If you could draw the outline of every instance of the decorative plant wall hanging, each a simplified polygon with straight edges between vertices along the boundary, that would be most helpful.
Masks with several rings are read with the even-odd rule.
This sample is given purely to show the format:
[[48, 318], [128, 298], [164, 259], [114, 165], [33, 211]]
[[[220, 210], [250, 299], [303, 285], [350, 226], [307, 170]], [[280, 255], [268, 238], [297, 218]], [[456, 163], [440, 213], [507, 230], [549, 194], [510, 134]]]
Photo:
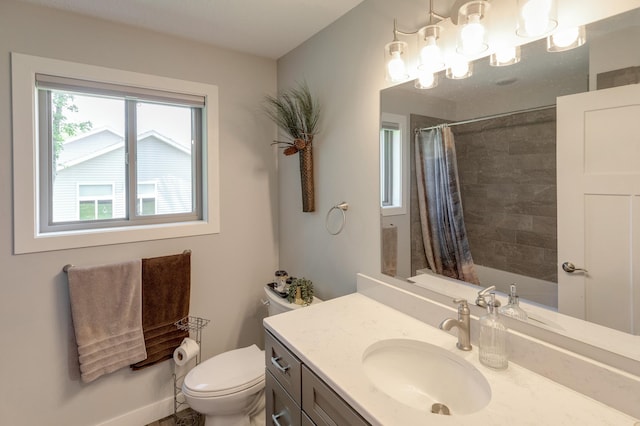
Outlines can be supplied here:
[[287, 90], [276, 97], [269, 96], [265, 98], [266, 103], [265, 108], [266, 113], [277, 126], [287, 134], [289, 141], [273, 141], [284, 148], [283, 153], [287, 156], [293, 155], [297, 153], [299, 157], [303, 212], [315, 212], [315, 205], [312, 146], [314, 137], [317, 132], [320, 110], [319, 102], [312, 96], [306, 83], [300, 83], [298, 87]]

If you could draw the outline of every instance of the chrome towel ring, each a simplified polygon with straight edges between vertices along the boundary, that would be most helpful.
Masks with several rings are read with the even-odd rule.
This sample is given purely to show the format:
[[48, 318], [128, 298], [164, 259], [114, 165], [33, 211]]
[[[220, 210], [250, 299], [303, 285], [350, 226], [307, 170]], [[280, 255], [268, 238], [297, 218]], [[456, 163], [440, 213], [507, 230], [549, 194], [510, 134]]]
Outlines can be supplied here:
[[[335, 205], [328, 210], [325, 221], [325, 226], [328, 232], [332, 235], [336, 235], [340, 233], [343, 229], [346, 223], [346, 212], [349, 206], [347, 202], [342, 202]], [[342, 220], [340, 225], [337, 231], [332, 232], [329, 227], [329, 216], [333, 210], [337, 210], [341, 211], [342, 215]]]

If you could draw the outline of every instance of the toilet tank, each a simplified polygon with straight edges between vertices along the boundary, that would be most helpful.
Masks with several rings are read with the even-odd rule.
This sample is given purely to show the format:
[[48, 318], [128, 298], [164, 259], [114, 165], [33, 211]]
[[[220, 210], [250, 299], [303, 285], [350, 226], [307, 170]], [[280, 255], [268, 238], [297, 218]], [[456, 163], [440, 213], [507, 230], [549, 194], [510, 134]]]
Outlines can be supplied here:
[[[298, 305], [294, 303], [289, 303], [286, 297], [285, 298], [281, 297], [269, 288], [265, 285], [264, 290], [267, 297], [268, 305], [268, 315], [270, 316], [278, 314], [296, 309], [304, 308], [304, 305]], [[311, 305], [321, 302], [322, 301], [314, 296]]]

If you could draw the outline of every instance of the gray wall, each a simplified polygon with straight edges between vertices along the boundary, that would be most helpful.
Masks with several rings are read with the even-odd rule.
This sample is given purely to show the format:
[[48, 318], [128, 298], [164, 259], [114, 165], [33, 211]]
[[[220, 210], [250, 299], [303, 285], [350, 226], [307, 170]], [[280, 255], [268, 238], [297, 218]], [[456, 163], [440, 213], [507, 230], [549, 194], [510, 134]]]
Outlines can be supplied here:
[[[192, 249], [192, 270], [191, 313], [212, 320], [203, 333], [203, 354], [205, 358], [226, 350], [262, 341], [263, 286], [278, 267], [276, 153], [270, 143], [275, 137], [275, 128], [258, 109], [263, 96], [276, 92], [276, 61], [237, 53], [161, 34], [10, 0], [1, 0], [0, 6], [0, 117], [0, 325], [3, 347], [0, 364], [0, 425], [88, 426], [99, 423], [160, 402], [159, 408], [171, 409], [172, 387], [170, 361], [135, 373], [125, 369], [86, 385], [81, 384], [69, 307], [66, 276], [61, 272], [64, 264], [88, 265], [178, 253]], [[12, 156], [10, 51], [213, 84], [219, 86], [221, 234], [19, 255], [13, 255]], [[139, 426], [146, 422], [139, 419], [128, 424]], [[158, 408], [154, 414], [161, 417], [167, 414]]]

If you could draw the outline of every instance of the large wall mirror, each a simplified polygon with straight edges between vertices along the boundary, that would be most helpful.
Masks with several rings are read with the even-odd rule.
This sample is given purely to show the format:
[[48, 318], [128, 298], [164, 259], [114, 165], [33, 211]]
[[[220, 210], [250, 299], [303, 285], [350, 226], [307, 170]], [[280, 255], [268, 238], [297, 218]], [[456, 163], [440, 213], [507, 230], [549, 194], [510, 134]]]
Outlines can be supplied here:
[[[520, 63], [504, 67], [493, 67], [486, 57], [475, 62], [473, 76], [455, 81], [441, 76], [437, 87], [426, 90], [415, 89], [412, 81], [383, 90], [381, 94], [381, 239], [381, 273], [403, 280], [416, 281], [416, 277], [434, 273], [425, 253], [424, 220], [421, 220], [419, 194], [424, 191], [417, 178], [416, 168], [415, 129], [428, 129], [446, 122], [453, 133], [460, 194], [468, 243], [480, 287], [495, 285], [500, 292], [507, 293], [511, 283], [515, 283], [521, 299], [554, 312], [580, 317], [563, 311], [558, 289], [565, 273], [559, 265], [570, 260], [558, 257], [558, 207], [557, 184], [558, 169], [563, 167], [557, 157], [557, 98], [575, 94], [638, 84], [640, 79], [640, 7], [586, 26], [587, 43], [579, 48], [557, 53], [547, 53], [545, 39], [522, 46]], [[632, 319], [630, 327], [620, 327], [604, 322], [600, 324], [629, 333], [640, 334], [637, 319], [635, 330]], [[634, 310], [640, 310], [640, 288], [629, 293], [631, 299], [636, 298]], [[608, 308], [608, 315], [615, 317], [619, 310]], [[393, 144], [401, 140], [400, 149]], [[614, 122], [602, 124], [616, 126]]]

